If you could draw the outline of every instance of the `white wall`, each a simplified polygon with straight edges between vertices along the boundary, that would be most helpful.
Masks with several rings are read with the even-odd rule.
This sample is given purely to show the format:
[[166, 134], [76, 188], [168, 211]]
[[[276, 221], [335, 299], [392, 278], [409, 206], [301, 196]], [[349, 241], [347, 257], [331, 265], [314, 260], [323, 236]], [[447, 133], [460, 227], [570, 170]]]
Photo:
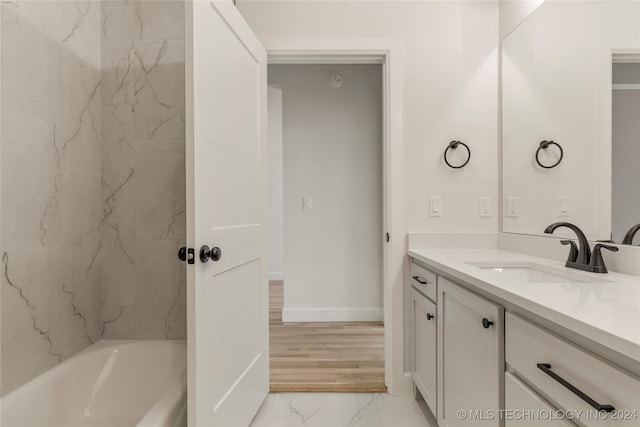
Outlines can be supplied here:
[[[404, 155], [404, 179], [407, 191], [406, 201], [407, 229], [413, 231], [498, 231], [498, 187], [497, 78], [498, 11], [497, 2], [428, 2], [363, 1], [355, 2], [313, 1], [296, 2], [282, 1], [240, 1], [237, 6], [267, 50], [282, 45], [285, 40], [311, 40], [334, 39], [367, 40], [378, 39], [395, 40], [404, 47], [403, 145], [391, 148]], [[473, 155], [470, 165], [459, 171], [453, 171], [444, 164], [442, 154], [451, 139], [459, 139], [470, 145]], [[428, 196], [440, 196], [444, 199], [442, 217], [428, 217]], [[494, 211], [492, 218], [479, 218], [479, 197], [492, 197]], [[405, 233], [397, 238], [405, 239]]]
[[500, 0], [499, 5], [499, 32], [500, 40], [502, 40], [510, 33], [521, 23], [525, 20], [527, 16], [533, 12], [536, 8], [542, 4], [545, 0]]
[[[520, 198], [520, 212], [518, 217], [504, 217], [503, 231], [523, 233], [541, 233], [548, 224], [558, 221], [569, 221], [579, 226], [592, 237], [608, 240], [611, 223], [611, 49], [640, 47], [639, 26], [640, 2], [606, 2], [602, 1], [564, 2], [547, 1], [537, 9], [518, 29], [503, 41], [502, 75], [503, 81], [503, 196]], [[552, 139], [563, 145], [565, 157], [559, 166], [549, 171], [535, 165], [534, 155], [540, 141]], [[569, 216], [558, 216], [558, 196], [570, 196]]]
[[[282, 90], [282, 100], [284, 172], [284, 254], [286, 262], [283, 321], [363, 321], [382, 320], [382, 78], [380, 65], [270, 65], [268, 71], [269, 83], [278, 85]], [[335, 71], [343, 76], [344, 85], [338, 89], [329, 85], [329, 77]], [[311, 198], [311, 209], [303, 209], [303, 197]]]
[[[640, 128], [640, 90], [613, 90], [612, 151], [612, 226], [613, 240], [620, 243], [628, 230], [634, 225], [640, 222], [640, 190], [638, 186], [640, 180]], [[613, 64], [613, 84], [640, 84], [640, 63]], [[640, 236], [633, 240], [638, 244]]]
[[269, 166], [269, 192], [268, 221], [269, 245], [268, 249], [269, 263], [268, 270], [269, 280], [283, 280], [284, 264], [283, 219], [283, 145], [282, 135], [283, 131], [282, 114], [282, 91], [279, 87], [269, 86], [268, 91], [268, 144], [269, 154], [268, 158]]

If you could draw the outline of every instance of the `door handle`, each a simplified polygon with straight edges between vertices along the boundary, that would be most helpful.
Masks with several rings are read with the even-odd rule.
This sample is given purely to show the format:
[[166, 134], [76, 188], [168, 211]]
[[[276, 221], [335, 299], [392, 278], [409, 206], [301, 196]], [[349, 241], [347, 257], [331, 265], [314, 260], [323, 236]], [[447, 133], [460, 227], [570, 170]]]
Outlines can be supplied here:
[[551, 365], [547, 363], [538, 363], [536, 366], [546, 374], [561, 384], [566, 388], [598, 411], [601, 412], [612, 412], [616, 409], [611, 405], [604, 405], [600, 404], [570, 383], [551, 370]]
[[428, 313], [426, 314], [427, 320], [430, 320], [434, 318], [434, 315], [430, 314], [432, 313]]
[[489, 319], [485, 318], [483, 318], [482, 321], [482, 326], [486, 329], [487, 329], [492, 325], [495, 323], [493, 321], [489, 321]]
[[200, 249], [199, 257], [202, 263], [207, 263], [210, 259], [215, 262], [221, 260], [221, 249], [218, 247], [209, 248], [209, 245], [203, 245]]

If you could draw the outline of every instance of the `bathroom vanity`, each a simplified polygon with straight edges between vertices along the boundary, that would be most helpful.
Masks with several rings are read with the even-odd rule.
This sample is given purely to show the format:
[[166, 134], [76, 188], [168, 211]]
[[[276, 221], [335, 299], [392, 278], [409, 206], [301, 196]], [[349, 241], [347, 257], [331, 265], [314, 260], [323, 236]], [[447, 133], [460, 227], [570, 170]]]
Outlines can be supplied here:
[[640, 278], [615, 273], [603, 274], [584, 273], [566, 268], [560, 262], [502, 250], [417, 249], [409, 250], [413, 338], [412, 343], [414, 384], [437, 419], [439, 426], [567, 426], [640, 425]]

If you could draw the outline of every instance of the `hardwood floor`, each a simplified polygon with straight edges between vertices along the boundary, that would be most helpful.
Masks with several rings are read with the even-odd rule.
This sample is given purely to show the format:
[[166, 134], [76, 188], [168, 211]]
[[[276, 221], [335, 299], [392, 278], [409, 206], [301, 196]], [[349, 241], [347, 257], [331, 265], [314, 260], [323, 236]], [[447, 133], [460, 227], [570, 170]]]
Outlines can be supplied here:
[[384, 377], [384, 328], [382, 322], [316, 323], [291, 323], [283, 324], [281, 313], [284, 298], [282, 281], [273, 281], [269, 283], [270, 321], [270, 391], [275, 392], [385, 392]]

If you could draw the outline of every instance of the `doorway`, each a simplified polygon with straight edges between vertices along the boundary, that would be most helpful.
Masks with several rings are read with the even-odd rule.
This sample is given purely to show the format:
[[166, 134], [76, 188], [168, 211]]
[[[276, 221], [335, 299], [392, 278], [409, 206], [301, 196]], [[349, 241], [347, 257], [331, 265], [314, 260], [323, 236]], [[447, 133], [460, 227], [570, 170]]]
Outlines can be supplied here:
[[383, 294], [384, 271], [383, 178], [383, 65], [378, 64], [287, 64], [269, 65], [269, 140], [270, 174], [269, 242], [271, 391], [385, 391], [385, 357]]
[[632, 237], [632, 231], [640, 216], [640, 194], [636, 188], [640, 178], [640, 171], [637, 166], [640, 159], [640, 145], [638, 140], [640, 136], [640, 124], [637, 119], [640, 114], [640, 53], [628, 53], [624, 55], [614, 55], [612, 67], [612, 215], [612, 240], [618, 243], [633, 244]]

